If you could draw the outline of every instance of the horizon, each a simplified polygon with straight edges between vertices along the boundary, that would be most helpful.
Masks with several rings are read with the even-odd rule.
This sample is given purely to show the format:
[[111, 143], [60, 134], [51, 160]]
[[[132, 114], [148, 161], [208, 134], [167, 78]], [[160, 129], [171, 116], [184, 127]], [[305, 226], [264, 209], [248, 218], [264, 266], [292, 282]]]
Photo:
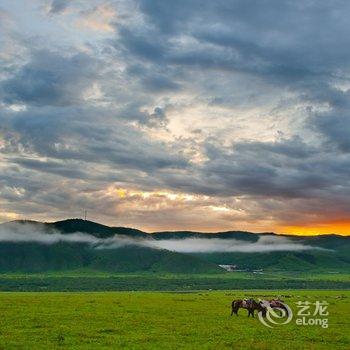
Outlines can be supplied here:
[[61, 219], [53, 221], [40, 221], [29, 219], [17, 219], [5, 222], [1, 222], [0, 225], [3, 224], [20, 222], [21, 223], [31, 223], [48, 224], [52, 224], [69, 221], [80, 221], [88, 223], [96, 224], [107, 227], [114, 228], [124, 228], [136, 230], [140, 231], [144, 233], [152, 235], [152, 234], [169, 232], [170, 233], [183, 232], [205, 234], [222, 234], [234, 232], [239, 232], [251, 234], [264, 235], [271, 235], [293, 237], [305, 237], [328, 236], [333, 236], [350, 237], [350, 235], [346, 234], [331, 233], [309, 234], [299, 234], [295, 233], [291, 234], [285, 233], [281, 233], [269, 231], [259, 232], [240, 230], [214, 231], [196, 231], [184, 229], [182, 230], [174, 230], [148, 231], [142, 230], [136, 227], [115, 225], [108, 225], [100, 222], [82, 218], [77, 217], [75, 218], [69, 218]]
[[81, 216], [85, 209], [92, 220], [125, 227], [136, 227], [145, 232], [188, 230], [198, 232], [222, 232], [227, 231], [270, 232], [287, 235], [313, 235], [336, 234], [350, 237], [350, 48], [348, 43], [350, 3], [345, 1], [335, 3], [267, 1], [249, 4], [245, 1], [190, 1], [168, 2], [143, 0], [119, 1], [99, 0], [81, 1], [59, 0], [16, 1], [4, 0], [0, 6], [0, 66], [0, 223], [27, 217], [40, 221], [53, 221], [70, 216]]

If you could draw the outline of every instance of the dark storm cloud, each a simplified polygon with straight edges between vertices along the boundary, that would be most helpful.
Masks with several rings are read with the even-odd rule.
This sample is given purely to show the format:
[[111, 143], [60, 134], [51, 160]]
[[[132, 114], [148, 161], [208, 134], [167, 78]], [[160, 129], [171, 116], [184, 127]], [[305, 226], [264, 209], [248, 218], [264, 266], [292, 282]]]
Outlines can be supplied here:
[[314, 113], [309, 121], [309, 127], [322, 135], [328, 145], [332, 145], [339, 149], [340, 152], [350, 154], [350, 90], [343, 91], [335, 90], [331, 93], [329, 93], [325, 99], [330, 104], [330, 109], [324, 112]]
[[122, 108], [118, 111], [114, 112], [116, 118], [126, 121], [134, 121], [141, 125], [145, 125], [150, 127], [154, 126], [155, 127], [165, 127], [168, 122], [165, 109], [160, 107], [155, 107], [153, 111], [149, 112], [145, 110], [142, 110], [141, 104], [137, 101], [133, 102], [127, 104]]
[[[141, 171], [150, 172], [165, 168], [183, 168], [187, 167], [187, 161], [175, 148], [174, 152], [165, 144], [147, 139], [140, 131], [119, 121], [118, 118], [114, 119], [111, 111], [100, 109], [70, 108], [42, 107], [16, 113], [10, 112], [0, 114], [0, 119], [2, 123], [0, 130], [7, 134], [7, 145], [2, 151], [7, 154], [22, 152], [55, 159], [103, 163], [122, 167], [126, 169], [137, 169]], [[165, 118], [163, 110], [157, 107], [150, 117], [155, 123]], [[42, 163], [36, 165], [40, 167]]]
[[336, 110], [334, 114], [327, 114], [319, 116], [318, 117], [315, 122], [316, 125], [322, 134], [326, 136], [329, 141], [337, 146], [342, 151], [348, 153], [350, 152], [350, 110], [342, 111]]
[[49, 13], [52, 14], [58, 14], [64, 11], [68, 6], [70, 2], [70, 0], [53, 0], [51, 3]]
[[[137, 30], [123, 27], [120, 31], [121, 41], [131, 53], [156, 62], [195, 65], [231, 69], [239, 69], [256, 74], [263, 74], [268, 80], [283, 79], [285, 84], [287, 79], [298, 80], [329, 73], [334, 67], [342, 68], [347, 65], [346, 60], [349, 54], [347, 34], [348, 27], [346, 19], [350, 4], [345, 1], [338, 1], [336, 5], [319, 1], [292, 2], [268, 1], [185, 1], [169, 2], [140, 0], [140, 7], [147, 19], [144, 27]], [[182, 35], [194, 39], [189, 46], [181, 42]], [[205, 47], [209, 44], [214, 46]]]
[[40, 106], [50, 105], [59, 106], [64, 106], [78, 104], [82, 102], [84, 92], [88, 89], [97, 78], [102, 64], [96, 59], [84, 53], [80, 53], [66, 56], [58, 53], [46, 50], [33, 51], [29, 62], [14, 72], [12, 76], [1, 83], [2, 97], [4, 102], [10, 104], [19, 103]]
[[140, 28], [138, 32], [130, 29], [126, 27], [122, 27], [119, 29], [120, 37], [120, 41], [115, 42], [116, 48], [124, 47], [129, 52], [136, 56], [147, 59], [157, 61], [161, 61], [164, 57], [165, 53], [167, 49], [165, 44], [160, 37], [157, 37], [161, 35], [156, 31], [145, 28]]
[[233, 148], [220, 148], [208, 143], [206, 146], [208, 159], [203, 165], [191, 168], [192, 174], [188, 176], [174, 173], [164, 179], [166, 186], [184, 191], [215, 196], [249, 196], [282, 199], [305, 198], [337, 198], [341, 202], [350, 206], [350, 202], [346, 197], [350, 192], [349, 168], [350, 164], [350, 156], [339, 157], [335, 151], [331, 149], [321, 152], [316, 148], [306, 144], [297, 138], [268, 143], [264, 142], [246, 142], [236, 143]]
[[[50, 173], [62, 176], [73, 179], [88, 179], [89, 177], [89, 174], [83, 171], [84, 164], [80, 165], [82, 169], [76, 169], [77, 164], [67, 163], [65, 164], [60, 162], [48, 161], [40, 161], [32, 159], [18, 158], [11, 158], [11, 163], [16, 164], [24, 168], [36, 170], [36, 171], [46, 173]], [[93, 175], [89, 178], [93, 178]]]
[[171, 2], [143, 0], [138, 3], [146, 18], [142, 27], [121, 26], [119, 32], [121, 39], [118, 43], [133, 57], [145, 59], [156, 67], [166, 67], [187, 70], [189, 66], [202, 69], [214, 69], [243, 72], [261, 77], [269, 84], [282, 85], [299, 94], [300, 101], [330, 104], [330, 113], [310, 113], [310, 130], [315, 129], [321, 134], [321, 146], [312, 146], [297, 137], [277, 142], [238, 142], [230, 153], [221, 148], [213, 149], [208, 144], [206, 151], [209, 159], [204, 166], [194, 170], [198, 175], [197, 180], [190, 185], [185, 177], [180, 178], [175, 174], [166, 180], [186, 190], [200, 191], [213, 194], [243, 194], [287, 197], [307, 197], [328, 190], [330, 194], [337, 185], [343, 188], [349, 186], [344, 173], [349, 161], [348, 155], [340, 159], [335, 151], [327, 148], [326, 141], [332, 141], [343, 151], [349, 151], [349, 106], [334, 107], [345, 103], [345, 97], [333, 85], [335, 80], [348, 70], [349, 48], [347, 44], [349, 27], [346, 17], [350, 10], [348, 1], [338, 1], [334, 4], [316, 1], [297, 2], [263, 1], [259, 2], [251, 1], [185, 1]]
[[[218, 149], [209, 151], [210, 159], [203, 168], [203, 172], [217, 183], [224, 184], [223, 195], [228, 193], [258, 195], [276, 197], [305, 197], [312, 196], [314, 191], [319, 191], [323, 189], [331, 189], [336, 179], [323, 171], [328, 168], [329, 164], [324, 162], [314, 150], [301, 142], [300, 140], [293, 139], [272, 143], [264, 143], [260, 142], [248, 143], [238, 143], [235, 147], [233, 151], [229, 152]], [[344, 177], [338, 180], [346, 181]], [[314, 171], [319, 167], [320, 172]]]

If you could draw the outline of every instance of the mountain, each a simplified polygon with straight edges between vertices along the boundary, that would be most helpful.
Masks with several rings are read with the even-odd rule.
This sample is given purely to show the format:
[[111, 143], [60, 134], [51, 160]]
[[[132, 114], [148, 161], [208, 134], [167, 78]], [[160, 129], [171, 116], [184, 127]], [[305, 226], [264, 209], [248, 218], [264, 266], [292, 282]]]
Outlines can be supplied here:
[[[36, 237], [37, 241], [10, 241], [0, 241], [0, 272], [41, 272], [46, 271], [69, 270], [81, 268], [87, 268], [97, 270], [115, 272], [142, 272], [140, 271], [179, 273], [212, 273], [223, 271], [217, 264], [192, 256], [165, 250], [143, 247], [130, 243], [117, 248], [99, 249], [84, 241], [59, 241], [51, 244], [40, 242]], [[121, 237], [144, 238], [152, 240], [152, 236], [144, 232], [134, 229], [119, 227], [110, 227], [88, 221], [77, 219], [71, 219], [52, 223], [43, 223], [31, 221], [15, 221], [0, 225], [0, 230], [9, 232], [13, 235], [19, 232], [30, 235], [36, 232], [45, 232], [46, 237], [61, 234], [68, 236], [76, 232], [88, 234], [99, 239], [108, 239], [117, 235]]]
[[222, 265], [236, 265], [237, 269], [246, 270], [258, 270], [260, 269], [272, 271], [327, 271], [350, 272], [350, 262], [349, 245], [346, 254], [338, 251], [314, 251], [314, 250], [299, 252], [286, 251], [268, 252], [261, 253], [257, 252], [253, 253], [199, 253], [193, 255], [198, 258]]
[[257, 251], [253, 253], [233, 252], [212, 252], [192, 253], [192, 255], [207, 261], [222, 265], [234, 265], [241, 270], [256, 270], [260, 269], [269, 270], [306, 271], [310, 271], [321, 270], [326, 271], [330, 270], [337, 271], [350, 271], [350, 237], [335, 235], [309, 236], [295, 236], [277, 235], [270, 232], [262, 233], [253, 233], [241, 231], [235, 231], [212, 233], [202, 233], [187, 231], [181, 231], [179, 232], [157, 232], [152, 235], [156, 240], [169, 239], [200, 238], [215, 239], [232, 239], [252, 243], [257, 243], [262, 237], [267, 238], [285, 238], [294, 244], [305, 245], [317, 248], [318, 249], [294, 251], [294, 250], [262, 252]]
[[66, 219], [68, 220], [59, 221], [51, 223], [44, 223], [28, 220], [17, 220], [2, 224], [1, 227], [14, 227], [24, 225], [29, 225], [36, 226], [41, 229], [45, 229], [49, 233], [56, 230], [64, 234], [79, 232], [86, 233], [98, 238], [107, 238], [112, 237], [116, 234], [133, 236], [134, 237], [150, 237], [150, 235], [142, 231], [135, 229], [131, 228], [119, 227], [111, 227], [90, 221], [79, 219]]
[[[0, 272], [36, 272], [79, 269], [83, 268], [115, 272], [142, 272], [191, 273], [213, 273], [224, 272], [218, 265], [236, 265], [237, 269], [252, 270], [256, 269], [294, 271], [350, 271], [350, 237], [331, 235], [309, 237], [305, 236], [281, 236], [270, 233], [253, 233], [241, 231], [233, 231], [213, 233], [204, 233], [187, 231], [147, 233], [133, 228], [113, 227], [79, 219], [69, 219], [52, 223], [43, 223], [32, 221], [15, 221], [0, 225]], [[203, 251], [180, 253], [171, 248], [174, 242], [184, 242], [188, 238], [195, 239], [206, 238], [216, 244], [222, 240], [222, 245], [233, 244], [248, 247], [248, 251], [217, 252]], [[292, 247], [281, 251], [267, 251], [261, 248], [276, 241], [287, 242]], [[164, 242], [168, 243], [165, 249], [160, 249]], [[307, 245], [313, 249], [298, 249]], [[192, 240], [192, 244], [196, 245], [198, 241]]]
[[152, 233], [152, 237], [156, 239], [173, 239], [196, 238], [211, 238], [230, 239], [234, 239], [246, 241], [255, 242], [258, 240], [260, 235], [264, 235], [265, 233], [258, 234], [242, 231], [232, 231], [213, 233], [205, 233], [189, 231], [165, 231], [161, 232], [156, 232]]

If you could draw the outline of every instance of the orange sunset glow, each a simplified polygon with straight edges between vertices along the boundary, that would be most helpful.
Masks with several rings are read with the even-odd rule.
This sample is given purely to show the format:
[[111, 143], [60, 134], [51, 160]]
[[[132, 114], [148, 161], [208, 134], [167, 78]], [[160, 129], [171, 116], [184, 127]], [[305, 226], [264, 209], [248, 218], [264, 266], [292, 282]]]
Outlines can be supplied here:
[[331, 221], [327, 222], [315, 223], [308, 225], [283, 226], [279, 227], [277, 232], [294, 235], [308, 235], [312, 236], [316, 235], [335, 234], [346, 236], [350, 236], [350, 220], [342, 220], [338, 221]]

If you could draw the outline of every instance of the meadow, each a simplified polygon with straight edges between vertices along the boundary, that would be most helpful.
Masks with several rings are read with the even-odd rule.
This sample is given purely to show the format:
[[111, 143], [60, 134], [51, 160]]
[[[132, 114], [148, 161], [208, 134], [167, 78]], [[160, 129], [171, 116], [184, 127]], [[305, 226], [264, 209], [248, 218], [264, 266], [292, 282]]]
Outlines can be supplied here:
[[111, 273], [87, 270], [76, 270], [74, 271], [50, 272], [31, 274], [14, 273], [10, 274], [0, 274], [0, 291], [43, 292], [59, 292], [124, 291], [182, 291], [205, 290], [232, 290], [269, 289], [274, 290], [297, 289], [309, 289], [350, 290], [350, 279], [348, 273], [325, 273], [315, 272], [304, 273], [288, 271], [272, 272], [267, 272], [263, 274], [257, 274], [245, 272], [240, 272], [216, 274], [175, 274], [145, 273], [131, 274]]
[[[183, 293], [177, 292], [83, 292], [76, 293], [46, 292], [4, 292], [0, 293], [0, 349], [350, 349], [350, 329], [349, 325], [350, 291], [293, 290], [275, 291], [200, 291]], [[289, 324], [276, 326], [272, 330], [261, 324], [258, 318], [247, 318], [246, 310], [240, 310], [239, 316], [230, 316], [230, 304], [233, 299], [245, 297], [267, 298], [282, 297], [296, 314], [296, 301], [309, 301], [326, 300], [329, 304], [329, 328], [317, 326], [297, 326], [294, 319]]]

